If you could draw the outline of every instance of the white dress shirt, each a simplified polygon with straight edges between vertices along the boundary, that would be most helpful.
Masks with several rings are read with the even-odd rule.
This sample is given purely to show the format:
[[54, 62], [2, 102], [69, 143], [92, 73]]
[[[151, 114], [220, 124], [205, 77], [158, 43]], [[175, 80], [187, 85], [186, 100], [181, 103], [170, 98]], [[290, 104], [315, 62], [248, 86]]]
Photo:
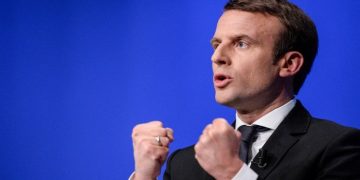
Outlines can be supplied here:
[[[236, 122], [235, 127], [237, 130], [240, 126], [245, 125], [250, 126], [257, 125], [269, 128], [270, 130], [264, 132], [260, 132], [256, 141], [252, 144], [251, 151], [254, 156], [252, 158], [256, 157], [255, 156], [263, 146], [276, 129], [288, 114], [294, 107], [296, 103], [296, 99], [292, 99], [292, 100], [268, 113], [257, 120], [252, 124], [250, 125], [242, 121], [236, 113]], [[248, 165], [244, 164], [237, 174], [231, 179], [233, 180], [256, 180], [258, 176], [250, 167], [251, 163], [251, 160]]]

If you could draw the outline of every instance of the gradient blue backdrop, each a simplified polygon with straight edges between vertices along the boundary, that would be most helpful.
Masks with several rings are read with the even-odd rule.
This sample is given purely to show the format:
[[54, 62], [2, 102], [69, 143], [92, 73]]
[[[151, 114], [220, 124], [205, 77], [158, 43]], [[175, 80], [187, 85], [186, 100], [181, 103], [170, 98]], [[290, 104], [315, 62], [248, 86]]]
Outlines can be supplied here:
[[[209, 43], [215, 28], [217, 19], [221, 14], [225, 0], [185, 0], [181, 1], [111, 0], [32, 0], [1, 1], [0, 14], [1, 23], [0, 74], [0, 180], [112, 180], [127, 179], [133, 168], [131, 133], [133, 125], [151, 120], [162, 120], [165, 125], [173, 128], [176, 136], [171, 150], [195, 143], [204, 126], [214, 118], [225, 117], [231, 122], [234, 118], [234, 111], [216, 104], [214, 98], [210, 58], [212, 51]], [[359, 114], [360, 100], [359, 90], [360, 48], [360, 1], [350, 0], [334, 1], [293, 0], [311, 16], [317, 25], [320, 37], [320, 49], [312, 71], [300, 93], [299, 97], [315, 116], [334, 120], [345, 125], [360, 128]]]

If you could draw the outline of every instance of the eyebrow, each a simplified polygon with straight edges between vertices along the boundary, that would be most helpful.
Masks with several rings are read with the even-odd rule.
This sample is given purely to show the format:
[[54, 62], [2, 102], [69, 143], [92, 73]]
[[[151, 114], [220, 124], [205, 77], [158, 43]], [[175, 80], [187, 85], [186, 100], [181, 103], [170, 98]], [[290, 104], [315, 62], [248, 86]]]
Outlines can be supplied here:
[[237, 36], [233, 36], [232, 39], [237, 40], [242, 40], [242, 39], [250, 41], [252, 43], [253, 43], [257, 44], [258, 42], [258, 41], [247, 35], [235, 35]]
[[219, 43], [217, 42], [221, 42], [221, 40], [217, 38], [212, 38], [210, 41], [211, 45], [212, 44], [216, 42]]
[[[254, 39], [247, 35], [233, 35], [235, 36], [231, 36], [231, 40], [239, 40], [244, 39], [248, 40], [253, 43], [259, 43], [258, 41]], [[215, 38], [215, 37], [211, 39], [210, 42], [211, 44], [216, 43], [222, 42], [221, 41], [219, 38]]]

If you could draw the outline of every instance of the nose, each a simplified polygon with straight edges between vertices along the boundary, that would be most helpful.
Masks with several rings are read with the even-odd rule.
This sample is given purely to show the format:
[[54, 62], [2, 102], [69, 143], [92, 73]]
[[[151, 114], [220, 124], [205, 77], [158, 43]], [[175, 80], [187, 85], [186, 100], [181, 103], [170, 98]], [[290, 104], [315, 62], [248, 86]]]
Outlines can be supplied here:
[[223, 46], [219, 45], [214, 51], [212, 56], [211, 59], [213, 63], [219, 66], [224, 65], [230, 65], [231, 63], [229, 56], [228, 50], [227, 50], [226, 46]]

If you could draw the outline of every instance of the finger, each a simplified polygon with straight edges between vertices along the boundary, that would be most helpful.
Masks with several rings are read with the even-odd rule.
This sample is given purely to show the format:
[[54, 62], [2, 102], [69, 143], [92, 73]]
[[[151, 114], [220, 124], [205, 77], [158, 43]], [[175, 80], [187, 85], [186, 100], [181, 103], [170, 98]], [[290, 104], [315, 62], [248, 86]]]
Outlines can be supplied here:
[[133, 141], [135, 145], [141, 145], [139, 146], [146, 144], [150, 144], [154, 146], [161, 146], [168, 147], [170, 143], [170, 141], [167, 137], [155, 136], [137, 136]]
[[151, 121], [145, 124], [149, 124], [147, 125], [154, 127], [163, 127], [163, 123], [162, 122], [158, 120], [153, 120], [155, 121]]
[[201, 156], [197, 153], [195, 153], [195, 158], [198, 162], [201, 158]]
[[197, 144], [201, 145], [202, 143], [204, 145], [208, 143], [210, 139], [210, 135], [209, 137], [207, 134], [204, 134], [200, 135], [200, 136]]
[[163, 126], [161, 121], [150, 121], [150, 122], [138, 124], [133, 128], [136, 129], [143, 129], [157, 127], [163, 127]]
[[194, 149], [195, 153], [195, 157], [196, 159], [199, 158], [199, 153], [201, 149], [201, 145], [199, 143], [199, 142], [195, 144]]
[[169, 146], [172, 141], [172, 140], [167, 137], [160, 137], [161, 142], [162, 146], [166, 147], [170, 147]]
[[164, 137], [158, 136], [153, 138], [155, 138], [156, 145], [161, 146], [168, 147], [171, 142], [171, 141], [168, 137]]
[[216, 118], [213, 122], [213, 124], [215, 131], [221, 134], [226, 133], [233, 133], [231, 132], [235, 129], [223, 118]]
[[195, 158], [197, 161], [201, 161], [199, 160], [203, 159], [203, 155], [204, 151], [203, 153], [204, 148], [202, 144], [198, 142], [199, 143], [195, 144], [194, 148], [195, 154]]
[[217, 118], [213, 120], [213, 124], [217, 126], [219, 126], [228, 125], [228, 121], [227, 123], [226, 119], [222, 118]]
[[167, 130], [165, 128], [159, 127], [143, 126], [144, 127], [140, 127], [134, 128], [132, 135], [134, 137], [143, 135], [152, 136], [167, 136]]
[[167, 135], [167, 130], [164, 128], [153, 128], [155, 129], [150, 129], [146, 130], [146, 134], [150, 136], [159, 136], [166, 137]]
[[198, 160], [199, 158], [197, 154], [195, 154], [195, 159]]
[[163, 126], [162, 122], [160, 121], [150, 121], [150, 122], [138, 124], [133, 128], [133, 130], [142, 131], [145, 129], [160, 128], [158, 127], [162, 128]]
[[213, 125], [211, 124], [209, 124], [204, 128], [203, 133], [204, 134], [209, 135], [209, 131], [211, 131]]
[[157, 157], [162, 154], [160, 153], [163, 151], [168, 151], [168, 147], [160, 146], [156, 143], [154, 138], [145, 137], [141, 137], [137, 144], [134, 145], [134, 150], [144, 156], [149, 157], [152, 159], [157, 159], [153, 157], [155, 156]]
[[172, 129], [170, 128], [165, 128], [166, 130], [166, 135], [169, 139], [171, 143], [174, 139], [174, 134]]

